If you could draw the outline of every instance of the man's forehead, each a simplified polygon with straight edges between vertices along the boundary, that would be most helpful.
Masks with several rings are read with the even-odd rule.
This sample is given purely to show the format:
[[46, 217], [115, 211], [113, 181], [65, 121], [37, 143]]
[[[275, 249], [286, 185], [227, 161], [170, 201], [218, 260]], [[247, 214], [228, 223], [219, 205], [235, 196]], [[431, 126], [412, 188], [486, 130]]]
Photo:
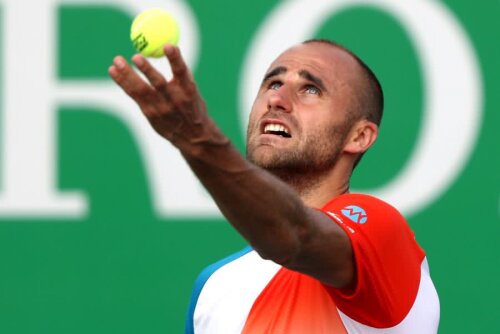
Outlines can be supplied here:
[[285, 51], [272, 62], [268, 70], [269, 71], [277, 67], [282, 66], [289, 70], [308, 70], [318, 74], [329, 75], [334, 74], [339, 75], [342, 69], [349, 68], [354, 65], [352, 57], [344, 51], [332, 45], [321, 43], [314, 43], [301, 44], [291, 47]]

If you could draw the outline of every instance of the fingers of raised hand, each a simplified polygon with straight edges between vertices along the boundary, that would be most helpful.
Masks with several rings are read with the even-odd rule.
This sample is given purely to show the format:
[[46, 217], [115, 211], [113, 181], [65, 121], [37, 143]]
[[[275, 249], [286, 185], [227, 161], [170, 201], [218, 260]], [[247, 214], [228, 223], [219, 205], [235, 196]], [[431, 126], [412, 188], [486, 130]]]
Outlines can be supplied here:
[[125, 92], [128, 95], [136, 101], [141, 107], [156, 94], [153, 88], [147, 83], [134, 71], [123, 57], [119, 56], [114, 59], [113, 64], [108, 71], [111, 77]]
[[144, 74], [145, 79], [132, 69], [122, 57], [116, 57], [109, 71], [111, 77], [128, 95], [134, 99], [157, 132], [168, 139], [173, 140], [174, 136], [178, 136], [189, 128], [193, 134], [200, 131], [199, 127], [206, 110], [191, 73], [181, 56], [179, 49], [168, 44], [165, 48], [165, 52], [170, 63], [174, 77], [169, 81], [141, 55], [135, 55], [132, 60], [138, 70]]
[[146, 77], [153, 88], [159, 93], [167, 100], [170, 100], [170, 95], [168, 91], [168, 83], [164, 76], [146, 60], [143, 56], [139, 55], [135, 55], [132, 60], [137, 67]]
[[[158, 112], [155, 116], [159, 116], [163, 118], [162, 123], [169, 124], [172, 129], [175, 129], [179, 119], [190, 116], [194, 111], [189, 106], [192, 102], [198, 98], [195, 91], [190, 90], [189, 85], [194, 85], [194, 81], [190, 80], [187, 85], [174, 77], [171, 81], [167, 81], [167, 79], [141, 55], [136, 55], [131, 59], [138, 69], [142, 72], [149, 82], [151, 86], [157, 94], [157, 100], [154, 100], [155, 107]], [[185, 67], [188, 73], [187, 67]]]
[[191, 73], [188, 67], [184, 61], [180, 52], [179, 48], [172, 45], [167, 44], [164, 48], [164, 52], [169, 61], [172, 71], [174, 78], [174, 80], [178, 81], [183, 88], [190, 93], [196, 91], [196, 87]]

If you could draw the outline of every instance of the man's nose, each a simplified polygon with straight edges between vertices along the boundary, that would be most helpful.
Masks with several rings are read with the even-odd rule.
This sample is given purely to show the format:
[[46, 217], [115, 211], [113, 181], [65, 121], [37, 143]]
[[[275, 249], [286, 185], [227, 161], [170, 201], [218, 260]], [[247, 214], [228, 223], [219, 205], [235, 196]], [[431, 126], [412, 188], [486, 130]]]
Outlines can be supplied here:
[[268, 100], [268, 110], [276, 110], [286, 112], [291, 112], [292, 108], [292, 102], [290, 94], [286, 86], [282, 86], [276, 90], [269, 93]]

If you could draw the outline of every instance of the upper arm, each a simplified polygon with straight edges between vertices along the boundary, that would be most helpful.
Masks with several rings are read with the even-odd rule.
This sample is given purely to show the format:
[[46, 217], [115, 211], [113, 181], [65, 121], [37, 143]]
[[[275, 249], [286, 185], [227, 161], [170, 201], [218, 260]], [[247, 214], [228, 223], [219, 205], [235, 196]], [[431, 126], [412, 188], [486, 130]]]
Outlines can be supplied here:
[[306, 216], [307, 222], [298, 231], [298, 246], [296, 252], [282, 265], [292, 270], [298, 271], [313, 277], [326, 284], [333, 287], [340, 288], [347, 287], [354, 281], [355, 271], [354, 257], [350, 240], [345, 230], [335, 223], [330, 216], [324, 212], [315, 209], [307, 208]]

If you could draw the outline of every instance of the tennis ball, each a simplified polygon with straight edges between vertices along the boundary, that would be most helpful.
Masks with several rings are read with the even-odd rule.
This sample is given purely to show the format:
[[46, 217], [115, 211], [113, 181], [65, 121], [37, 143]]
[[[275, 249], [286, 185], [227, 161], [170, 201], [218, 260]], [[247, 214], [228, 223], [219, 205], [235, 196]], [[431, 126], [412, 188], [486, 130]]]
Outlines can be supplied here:
[[180, 33], [178, 24], [172, 15], [165, 11], [160, 9], [149, 9], [139, 14], [134, 20], [131, 27], [131, 39], [135, 49], [143, 55], [147, 57], [151, 57], [158, 58], [164, 55], [163, 47], [166, 43], [177, 45]]

